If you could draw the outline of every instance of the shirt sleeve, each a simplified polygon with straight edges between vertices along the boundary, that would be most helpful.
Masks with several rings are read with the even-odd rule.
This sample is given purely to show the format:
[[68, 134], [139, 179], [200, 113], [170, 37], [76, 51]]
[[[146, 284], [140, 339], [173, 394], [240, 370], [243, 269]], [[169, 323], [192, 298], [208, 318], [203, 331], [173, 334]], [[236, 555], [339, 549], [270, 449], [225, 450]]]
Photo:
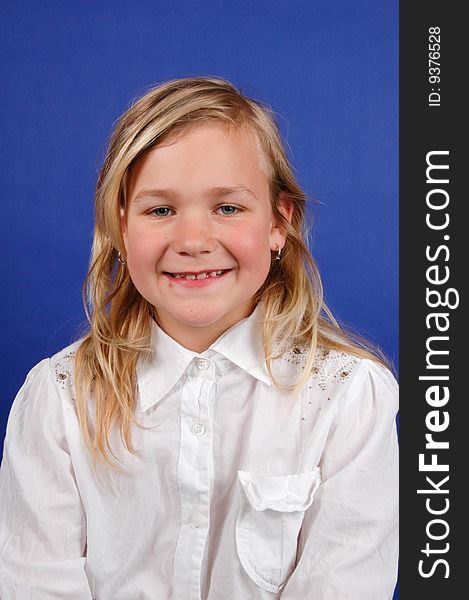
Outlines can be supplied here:
[[396, 581], [398, 545], [398, 447], [395, 421], [398, 392], [397, 383], [388, 370], [369, 360], [363, 360], [348, 389], [339, 401], [338, 407], [321, 460], [322, 483], [317, 490], [311, 507], [306, 511], [299, 542], [297, 566], [281, 595], [283, 600], [391, 600]]
[[91, 593], [85, 572], [86, 524], [66, 438], [63, 410], [50, 365], [50, 360], [46, 359], [33, 368], [15, 399], [9, 417], [0, 474], [0, 599], [5, 600], [48, 600], [60, 598], [71, 600], [91, 600]]

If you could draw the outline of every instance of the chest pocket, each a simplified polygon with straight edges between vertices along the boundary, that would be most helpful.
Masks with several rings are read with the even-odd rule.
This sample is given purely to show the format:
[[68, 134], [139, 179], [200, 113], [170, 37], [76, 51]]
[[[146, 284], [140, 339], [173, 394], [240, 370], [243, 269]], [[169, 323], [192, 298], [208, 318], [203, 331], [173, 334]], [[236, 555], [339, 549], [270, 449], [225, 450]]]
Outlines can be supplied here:
[[312, 504], [315, 491], [321, 482], [320, 469], [316, 468], [311, 472], [272, 477], [238, 470], [238, 477], [241, 489], [241, 507], [236, 526], [236, 539], [238, 556], [245, 571], [260, 588], [275, 593], [284, 585], [294, 569], [297, 550], [297, 540], [306, 509]]

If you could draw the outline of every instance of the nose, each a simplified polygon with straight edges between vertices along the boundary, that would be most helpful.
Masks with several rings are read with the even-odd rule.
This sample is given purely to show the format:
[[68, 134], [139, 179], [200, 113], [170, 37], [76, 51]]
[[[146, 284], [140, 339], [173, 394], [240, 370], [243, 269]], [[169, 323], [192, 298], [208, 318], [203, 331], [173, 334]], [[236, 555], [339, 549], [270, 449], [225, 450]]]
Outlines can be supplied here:
[[209, 218], [192, 214], [180, 219], [176, 226], [173, 241], [173, 249], [179, 254], [192, 256], [200, 254], [213, 252], [216, 246], [216, 241], [214, 236], [213, 227]]

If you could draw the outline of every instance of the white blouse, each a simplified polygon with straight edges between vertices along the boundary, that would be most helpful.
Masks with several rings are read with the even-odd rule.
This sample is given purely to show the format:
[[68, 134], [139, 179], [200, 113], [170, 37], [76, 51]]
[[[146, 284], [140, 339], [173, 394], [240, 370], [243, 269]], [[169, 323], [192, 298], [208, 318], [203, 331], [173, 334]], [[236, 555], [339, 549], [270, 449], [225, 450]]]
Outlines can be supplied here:
[[[202, 355], [185, 349], [155, 325], [153, 331], [154, 351], [149, 360], [139, 362], [137, 416], [142, 427], [133, 426], [133, 442], [139, 453], [134, 457], [120, 446], [118, 433], [112, 436], [114, 452], [121, 461], [121, 473], [101, 466], [96, 475], [82, 440], [75, 409], [73, 375], [74, 344], [31, 370], [11, 409], [0, 474], [0, 599], [5, 600], [199, 600], [391, 600], [397, 572], [397, 439], [396, 435], [397, 385], [391, 373], [376, 363], [339, 352], [319, 350], [316, 368], [296, 398], [272, 385], [265, 367], [261, 336], [260, 310], [256, 312], [227, 331]], [[304, 367], [304, 354], [292, 351], [274, 362], [274, 374], [284, 383], [295, 382]]]

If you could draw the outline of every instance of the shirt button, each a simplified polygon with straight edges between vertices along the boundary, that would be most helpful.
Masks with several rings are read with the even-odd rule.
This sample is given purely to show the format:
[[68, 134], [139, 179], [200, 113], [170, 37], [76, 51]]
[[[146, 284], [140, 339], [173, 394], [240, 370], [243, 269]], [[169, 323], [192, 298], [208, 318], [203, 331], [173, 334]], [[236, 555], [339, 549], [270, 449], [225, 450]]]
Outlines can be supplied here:
[[203, 424], [197, 423], [196, 423], [192, 425], [191, 431], [193, 435], [199, 437], [204, 435], [206, 430], [206, 429]]
[[201, 358], [197, 360], [197, 367], [201, 370], [206, 370], [209, 366], [209, 362], [208, 360], [204, 358]]

